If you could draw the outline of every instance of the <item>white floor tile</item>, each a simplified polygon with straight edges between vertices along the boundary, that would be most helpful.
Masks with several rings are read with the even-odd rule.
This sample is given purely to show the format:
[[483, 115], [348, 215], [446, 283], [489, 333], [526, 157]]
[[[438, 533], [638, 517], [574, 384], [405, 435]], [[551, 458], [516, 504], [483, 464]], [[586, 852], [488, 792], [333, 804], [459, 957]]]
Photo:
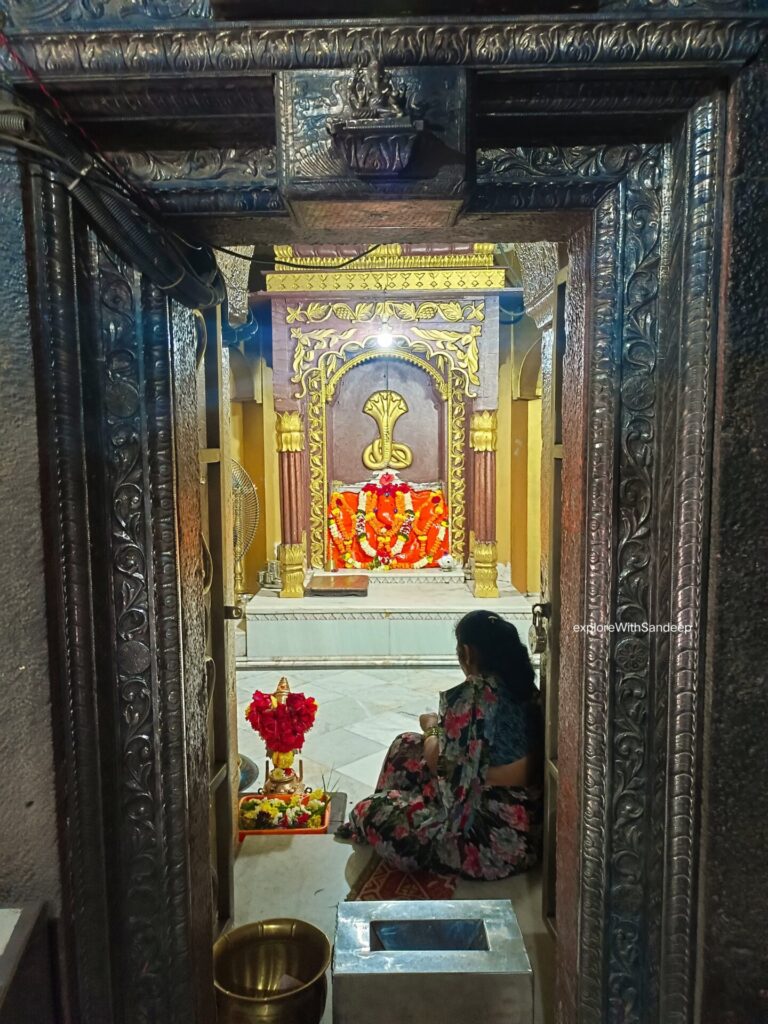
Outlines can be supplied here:
[[346, 793], [347, 797], [346, 817], [348, 818], [351, 808], [364, 799], [370, 796], [374, 789], [368, 784], [357, 779], [354, 779], [344, 773], [334, 772], [332, 776], [333, 781], [332, 786], [333, 790]]
[[340, 770], [346, 775], [369, 787], [367, 796], [374, 791], [383, 763], [386, 748], [382, 747], [378, 753], [370, 754], [355, 761], [340, 766]]
[[341, 772], [345, 765], [372, 754], [379, 754], [382, 758], [386, 749], [383, 745], [345, 729], [338, 729], [316, 736], [308, 735], [305, 742], [305, 749], [307, 756], [321, 763], [328, 765]]
[[436, 712], [438, 708], [438, 701], [437, 697], [427, 693], [421, 693], [418, 691], [404, 691], [400, 696], [396, 709], [400, 714], [408, 716], [417, 723], [420, 715], [429, 712]]
[[351, 699], [346, 696], [338, 695], [325, 701], [322, 697], [318, 697], [318, 711], [315, 723], [307, 737], [307, 742], [322, 734], [353, 724], [369, 717], [368, 708], [360, 701]]
[[[248, 837], [240, 846], [234, 868], [238, 899], [235, 911], [237, 925], [273, 917], [296, 917], [320, 927], [332, 941], [334, 932], [336, 908], [364, 867], [370, 853], [363, 847], [357, 855], [355, 847], [337, 842], [331, 836], [260, 836]], [[274, 885], [275, 878], [283, 879], [288, 884]]]
[[238, 729], [237, 740], [238, 752], [252, 759], [259, 767], [261, 773], [266, 756], [266, 751], [264, 742], [248, 725]]
[[354, 669], [340, 669], [335, 676], [330, 676], [323, 684], [338, 693], [364, 698], [375, 696], [379, 699], [388, 692], [388, 683], [365, 672]]
[[419, 732], [418, 719], [413, 716], [395, 711], [389, 711], [348, 726], [349, 730], [357, 734], [368, 738], [387, 747], [392, 743], [396, 736], [404, 732]]

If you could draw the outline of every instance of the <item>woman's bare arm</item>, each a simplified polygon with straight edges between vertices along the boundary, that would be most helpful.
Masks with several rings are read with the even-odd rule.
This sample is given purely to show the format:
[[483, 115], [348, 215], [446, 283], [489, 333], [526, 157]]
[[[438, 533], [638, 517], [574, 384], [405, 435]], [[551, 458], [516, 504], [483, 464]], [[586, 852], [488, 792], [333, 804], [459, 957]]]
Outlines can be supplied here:
[[430, 728], [436, 727], [439, 722], [438, 715], [433, 712], [428, 712], [421, 715], [419, 719], [419, 725], [422, 732], [426, 732]]
[[437, 736], [431, 735], [424, 740], [423, 749], [424, 760], [432, 774], [436, 774], [439, 754], [439, 740]]
[[524, 787], [529, 784], [532, 765], [530, 756], [526, 756], [514, 762], [504, 765], [489, 767], [486, 778], [486, 785], [512, 788], [519, 787]]

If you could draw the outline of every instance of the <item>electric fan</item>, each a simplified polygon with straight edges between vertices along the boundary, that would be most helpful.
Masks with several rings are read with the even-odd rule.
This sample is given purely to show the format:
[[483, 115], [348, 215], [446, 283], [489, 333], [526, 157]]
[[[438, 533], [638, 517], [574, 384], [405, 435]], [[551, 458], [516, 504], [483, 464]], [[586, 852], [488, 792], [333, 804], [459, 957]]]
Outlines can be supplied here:
[[244, 573], [243, 560], [254, 539], [260, 518], [260, 505], [258, 492], [254, 483], [242, 465], [233, 458], [232, 465], [233, 526], [233, 540], [235, 571], [235, 590], [241, 594], [244, 589]]

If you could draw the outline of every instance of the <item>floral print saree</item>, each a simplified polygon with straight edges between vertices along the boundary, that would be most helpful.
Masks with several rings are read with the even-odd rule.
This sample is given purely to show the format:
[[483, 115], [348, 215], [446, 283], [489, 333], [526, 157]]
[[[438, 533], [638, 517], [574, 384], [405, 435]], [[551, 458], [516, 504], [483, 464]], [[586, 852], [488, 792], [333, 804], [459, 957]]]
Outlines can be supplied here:
[[467, 878], [491, 880], [526, 870], [538, 861], [541, 824], [541, 803], [539, 790], [488, 786], [485, 782], [496, 723], [498, 681], [476, 676], [441, 694], [439, 717], [441, 731], [437, 774], [432, 774], [423, 759], [423, 737], [416, 733], [401, 734], [389, 749], [374, 794], [357, 804], [351, 811], [349, 824], [343, 832], [357, 842], [370, 844], [383, 860], [402, 870], [428, 869], [459, 874]]

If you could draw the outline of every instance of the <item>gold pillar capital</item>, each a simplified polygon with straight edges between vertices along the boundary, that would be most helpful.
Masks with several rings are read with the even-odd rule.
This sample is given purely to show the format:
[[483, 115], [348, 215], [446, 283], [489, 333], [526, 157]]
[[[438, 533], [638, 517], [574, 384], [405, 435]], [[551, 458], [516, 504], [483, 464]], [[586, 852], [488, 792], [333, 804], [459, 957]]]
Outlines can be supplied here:
[[278, 452], [298, 452], [304, 450], [304, 428], [301, 415], [297, 410], [276, 414], [276, 444]]
[[497, 546], [496, 541], [488, 542], [480, 542], [476, 540], [474, 547], [474, 579], [473, 596], [480, 598], [499, 598], [498, 579]]
[[497, 415], [496, 410], [484, 410], [473, 412], [470, 425], [470, 447], [477, 452], [492, 452], [497, 450]]

